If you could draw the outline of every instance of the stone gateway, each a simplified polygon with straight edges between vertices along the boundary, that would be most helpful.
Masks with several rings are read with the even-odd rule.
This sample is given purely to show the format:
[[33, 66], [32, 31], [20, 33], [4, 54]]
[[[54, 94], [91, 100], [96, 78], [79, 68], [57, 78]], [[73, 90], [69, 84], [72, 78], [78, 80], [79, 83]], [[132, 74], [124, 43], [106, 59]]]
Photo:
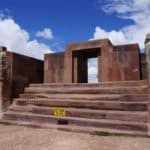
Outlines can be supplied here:
[[140, 50], [138, 44], [134, 44], [124, 45], [113, 46], [111, 42], [107, 39], [102, 39], [104, 40], [96, 40], [85, 42], [69, 44], [68, 43], [66, 51], [61, 53], [47, 54], [45, 56], [44, 67], [45, 65], [44, 72], [44, 82], [47, 83], [87, 83], [88, 73], [88, 67], [87, 62], [89, 58], [97, 58], [98, 64], [98, 82], [113, 81], [118, 81], [139, 80], [143, 78], [144, 78], [144, 73], [146, 72], [142, 72], [142, 67], [141, 69], [142, 64], [141, 59], [143, 59], [142, 54], [140, 54]]

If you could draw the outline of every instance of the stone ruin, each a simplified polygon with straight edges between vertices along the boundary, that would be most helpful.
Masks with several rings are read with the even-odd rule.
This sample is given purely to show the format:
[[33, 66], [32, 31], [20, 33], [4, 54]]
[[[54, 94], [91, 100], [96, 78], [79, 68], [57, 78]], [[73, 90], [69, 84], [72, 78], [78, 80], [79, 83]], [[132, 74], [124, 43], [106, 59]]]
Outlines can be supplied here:
[[[148, 136], [150, 135], [150, 107], [149, 103], [150, 99], [150, 35], [147, 35], [145, 42], [145, 53], [141, 53], [138, 44], [116, 45], [114, 46], [109, 39], [103, 39], [84, 42], [68, 44], [65, 52], [45, 54], [44, 61], [39, 60], [7, 51], [5, 47], [0, 47], [0, 99], [1, 123], [40, 127], [44, 128], [45, 127], [68, 131], [83, 132], [93, 133], [102, 132]], [[88, 59], [97, 57], [98, 83], [88, 83]]]

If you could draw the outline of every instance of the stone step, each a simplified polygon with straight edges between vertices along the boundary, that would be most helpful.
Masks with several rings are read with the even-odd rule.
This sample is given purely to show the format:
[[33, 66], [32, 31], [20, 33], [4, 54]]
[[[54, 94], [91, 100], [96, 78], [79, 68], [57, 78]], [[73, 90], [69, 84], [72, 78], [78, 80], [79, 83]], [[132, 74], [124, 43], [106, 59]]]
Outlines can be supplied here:
[[67, 107], [84, 108], [96, 109], [113, 110], [131, 111], [147, 111], [148, 107], [148, 100], [147, 102], [135, 101], [131, 102], [127, 101], [108, 101], [90, 100], [74, 100], [56, 99], [54, 100], [41, 98], [35, 99], [17, 98], [19, 99], [15, 99], [15, 104], [18, 105], [26, 105], [30, 104], [39, 106], [52, 107]]
[[19, 112], [19, 113], [9, 111], [5, 113], [4, 114], [3, 119], [6, 120], [14, 120], [22, 122], [37, 122], [42, 124], [47, 123], [61, 125], [75, 125], [85, 127], [91, 127], [115, 129], [124, 130], [135, 131], [146, 132], [148, 131], [148, 127], [147, 123], [136, 122], [126, 121], [113, 120], [99, 119], [89, 119], [85, 118], [69, 117], [58, 117], [54, 116], [37, 114], [29, 113], [23, 113]]
[[[112, 132], [117, 133], [126, 133], [140, 135], [148, 135], [148, 106], [149, 102], [148, 91], [148, 86], [147, 81], [142, 80], [142, 81], [104, 82], [96, 84], [79, 83], [75, 84], [30, 84], [30, 87], [26, 88], [24, 94], [20, 94], [20, 98], [14, 99], [13, 104], [9, 107], [8, 111], [4, 113], [3, 118], [0, 122], [23, 125], [39, 127], [45, 127], [63, 130], [79, 132], [89, 132], [94, 133], [100, 131]], [[65, 116], [63, 117], [54, 115], [54, 111], [57, 107], [65, 109]]]
[[71, 99], [82, 100], [80, 99], [85, 100], [119, 100], [121, 96], [118, 94], [107, 94], [109, 95], [105, 94], [55, 94], [39, 93], [26, 93], [24, 94], [20, 94], [20, 96], [18, 97], [23, 98], [42, 98], [57, 99], [69, 99], [67, 100]]
[[108, 82], [92, 83], [87, 83], [89, 84], [85, 83], [48, 83], [32, 84], [28, 85], [31, 87], [44, 87], [42, 86], [47, 87], [90, 87], [105, 86], [116, 86], [114, 87], [119, 86], [135, 86], [146, 85], [147, 83], [147, 81], [145, 80], [141, 80], [137, 81], [112, 81]]
[[[99, 110], [83, 109], [71, 108], [65, 107], [66, 116], [73, 117], [89, 118], [94, 119], [92, 118], [99, 119], [108, 119], [115, 120], [130, 121], [147, 122], [148, 112], [141, 112], [135, 111], [137, 112], [129, 111], [123, 111], [105, 110]], [[55, 107], [44, 107], [32, 105], [22, 106], [16, 105], [12, 105], [9, 109], [10, 111], [21, 112], [29, 112], [37, 114], [52, 115], [54, 115], [54, 111]]]
[[69, 100], [69, 99], [73, 100], [71, 99], [82, 100], [80, 99], [85, 100], [107, 100], [105, 101], [109, 100], [116, 101], [114, 100], [119, 101], [148, 101], [148, 94], [55, 94], [49, 93], [51, 94], [43, 93], [23, 93], [25, 94], [20, 94], [20, 96], [18, 97], [23, 98], [33, 99], [36, 98], [41, 98], [58, 99], [65, 99]]
[[123, 101], [149, 101], [149, 94], [121, 94], [120, 97], [120, 99], [118, 100]]
[[63, 131], [71, 132], [86, 133], [94, 135], [108, 136], [111, 135], [120, 135], [124, 136], [122, 135], [129, 136], [138, 136], [149, 137], [150, 135], [146, 132], [148, 131], [134, 131], [126, 130], [112, 129], [108, 128], [94, 127], [89, 127], [73, 125], [62, 125], [58, 124], [60, 125], [55, 124], [43, 123], [42, 124], [37, 122], [24, 121], [10, 120], [2, 119], [4, 120], [0, 120], [0, 122], [1, 124], [14, 125], [30, 127], [37, 128], [45, 128]]
[[74, 93], [79, 94], [127, 94], [125, 93], [131, 94], [135, 94], [133, 93], [139, 94], [137, 93], [142, 94], [140, 93], [145, 94], [148, 92], [148, 86], [146, 85], [142, 86], [128, 87], [96, 87], [90, 88], [86, 87], [78, 88], [77, 87], [71, 88], [57, 88], [41, 87], [31, 87], [25, 88], [25, 93], [47, 93], [52, 94], [59, 93], [72, 94], [76, 94]]

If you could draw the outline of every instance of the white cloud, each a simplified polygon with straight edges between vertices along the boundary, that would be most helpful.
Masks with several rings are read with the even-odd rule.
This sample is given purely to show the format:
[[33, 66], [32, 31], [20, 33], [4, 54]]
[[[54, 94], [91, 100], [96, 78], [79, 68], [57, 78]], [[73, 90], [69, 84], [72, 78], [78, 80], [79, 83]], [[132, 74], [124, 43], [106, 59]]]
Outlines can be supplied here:
[[88, 82], [90, 83], [94, 83], [98, 82], [98, 78], [97, 77], [98, 73], [98, 69], [97, 58], [91, 58], [93, 59], [89, 59], [88, 62]]
[[42, 31], [38, 31], [36, 34], [37, 37], [41, 37], [47, 39], [53, 39], [53, 34], [51, 29], [49, 28], [44, 28]]
[[[133, 12], [134, 14], [137, 13], [135, 14], [140, 13], [144, 13], [149, 11], [148, 9], [150, 6], [150, 1], [148, 0], [125, 0], [127, 1], [123, 0], [105, 0], [105, 4], [103, 8], [104, 11], [110, 13], [115, 12], [120, 14], [129, 13], [129, 14], [127, 15], [132, 16]], [[100, 0], [101, 3], [102, 0]]]
[[[124, 44], [137, 42], [141, 45], [140, 46], [142, 50], [144, 48], [144, 44], [145, 36], [146, 34], [150, 33], [150, 10], [149, 12], [150, 6], [150, 0], [108, 0], [102, 1], [104, 0], [98, 0], [104, 4], [102, 8], [103, 10], [104, 11], [109, 14], [113, 13], [117, 15], [119, 17], [123, 19], [130, 19], [134, 21], [134, 24], [126, 26], [118, 30], [115, 30], [107, 31], [104, 29], [98, 26], [95, 29], [95, 31], [93, 35], [93, 39], [105, 38], [109, 38], [112, 42], [114, 44]], [[97, 72], [97, 67], [95, 63], [89, 63], [89, 81], [92, 82], [96, 82], [97, 80], [97, 76], [96, 78]]]
[[94, 39], [103, 38], [108, 38], [115, 44], [121, 44], [127, 41], [126, 40], [124, 33], [121, 31], [111, 30], [113, 31], [108, 32], [103, 29], [100, 27], [96, 27], [94, 34]]
[[[30, 51], [28, 53], [29, 56], [33, 56], [37, 58], [43, 59], [44, 54], [52, 52], [52, 50], [50, 50], [49, 46], [43, 43], [41, 43], [36, 40], [31, 40], [33, 41], [28, 41], [27, 45], [26, 46], [26, 50]], [[37, 54], [38, 52], [38, 56]]]
[[[143, 49], [144, 47], [144, 42], [146, 33], [147, 35], [150, 31], [150, 10], [149, 12], [150, 4], [150, 0], [110, 0], [106, 0], [104, 5], [102, 9], [107, 13], [114, 13], [116, 14], [123, 19], [130, 19], [134, 21], [134, 24], [126, 26], [117, 31], [118, 30], [107, 31], [100, 27], [96, 27], [93, 35], [93, 39], [104, 38], [108, 38], [115, 44], [123, 44], [137, 42], [139, 43], [141, 48]], [[102, 0], [100, 0], [101, 3]]]
[[[43, 59], [44, 53], [47, 53], [52, 52], [49, 46], [43, 43], [39, 43], [36, 39], [34, 40], [30, 40], [30, 36], [28, 32], [20, 27], [12, 18], [4, 18], [0, 18], [0, 44], [1, 46], [5, 46], [9, 49], [8, 50], [21, 54], [36, 58], [41, 59]], [[4, 15], [0, 15], [2, 16], [4, 17]]]

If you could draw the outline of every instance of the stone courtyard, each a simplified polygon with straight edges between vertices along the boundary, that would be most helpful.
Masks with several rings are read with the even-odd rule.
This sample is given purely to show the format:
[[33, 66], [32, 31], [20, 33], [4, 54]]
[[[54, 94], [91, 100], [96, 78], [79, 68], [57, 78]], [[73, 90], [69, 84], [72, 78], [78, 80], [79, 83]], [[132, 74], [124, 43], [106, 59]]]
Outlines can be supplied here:
[[98, 136], [86, 134], [75, 133], [69, 132], [59, 131], [48, 129], [29, 128], [9, 125], [0, 125], [0, 150], [115, 150], [145, 150], [149, 150], [150, 144], [150, 138], [141, 137], [115, 136]]

